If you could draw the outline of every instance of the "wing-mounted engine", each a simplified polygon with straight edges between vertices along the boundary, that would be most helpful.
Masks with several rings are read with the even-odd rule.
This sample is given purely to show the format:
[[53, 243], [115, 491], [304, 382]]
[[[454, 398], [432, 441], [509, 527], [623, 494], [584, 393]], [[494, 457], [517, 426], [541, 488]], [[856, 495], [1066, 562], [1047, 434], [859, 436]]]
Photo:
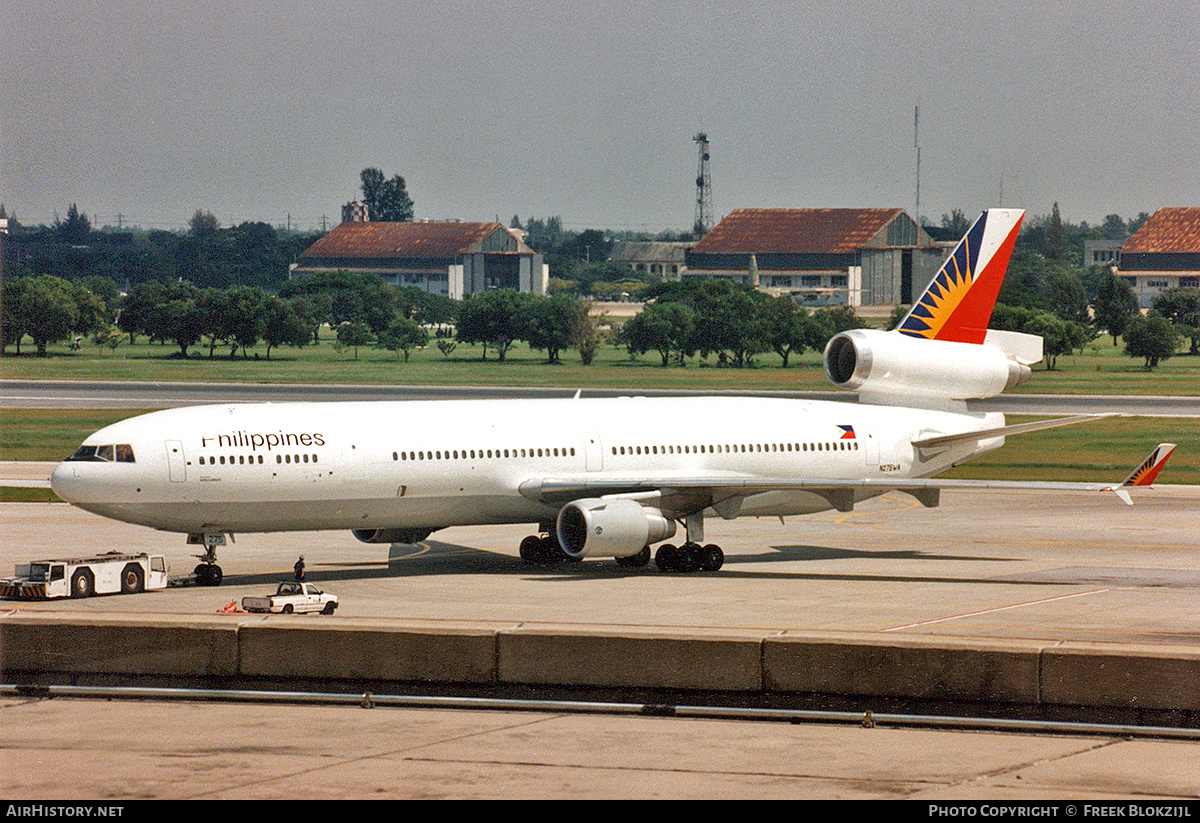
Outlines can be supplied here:
[[642, 551], [645, 546], [673, 537], [676, 529], [675, 522], [633, 500], [589, 498], [570, 502], [559, 511], [556, 529], [560, 545], [569, 556], [579, 559], [590, 557], [630, 557]]
[[358, 529], [352, 530], [354, 537], [362, 542], [370, 544], [397, 543], [406, 544], [416, 543], [427, 538], [434, 530], [426, 528], [399, 528], [395, 529]]
[[1012, 338], [1004, 338], [1001, 345], [964, 343], [907, 336], [899, 333], [865, 329], [855, 329], [835, 335], [826, 346], [824, 360], [826, 375], [839, 387], [858, 391], [863, 403], [943, 408], [970, 399], [989, 398], [1026, 381], [1031, 374], [1029, 359], [1035, 347], [1040, 360], [1040, 338], [1019, 334], [1023, 348], [1018, 352]]

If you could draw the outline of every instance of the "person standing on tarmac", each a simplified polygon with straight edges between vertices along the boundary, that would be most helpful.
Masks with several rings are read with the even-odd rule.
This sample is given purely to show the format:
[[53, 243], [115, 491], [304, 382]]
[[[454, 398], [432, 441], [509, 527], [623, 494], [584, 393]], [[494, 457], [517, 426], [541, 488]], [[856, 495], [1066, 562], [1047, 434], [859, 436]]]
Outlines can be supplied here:
[[303, 581], [305, 576], [305, 564], [303, 555], [301, 555], [294, 566], [295, 580], [298, 581]]

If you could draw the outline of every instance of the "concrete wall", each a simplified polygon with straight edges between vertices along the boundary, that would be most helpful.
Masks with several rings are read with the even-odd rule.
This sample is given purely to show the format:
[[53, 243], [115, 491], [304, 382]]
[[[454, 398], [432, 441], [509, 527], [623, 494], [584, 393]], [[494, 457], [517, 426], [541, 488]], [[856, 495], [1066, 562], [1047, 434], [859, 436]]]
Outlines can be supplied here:
[[808, 693], [905, 699], [991, 701], [1011, 704], [1200, 711], [1200, 647], [973, 640], [941, 637], [884, 636], [868, 633], [813, 633], [802, 635], [775, 632], [659, 630], [512, 625], [395, 622], [298, 616], [227, 615], [176, 617], [19, 613], [0, 617], [0, 677], [7, 681], [48, 675], [58, 679], [102, 675], [171, 678], [282, 678], [405, 683], [695, 690], [748, 694]]

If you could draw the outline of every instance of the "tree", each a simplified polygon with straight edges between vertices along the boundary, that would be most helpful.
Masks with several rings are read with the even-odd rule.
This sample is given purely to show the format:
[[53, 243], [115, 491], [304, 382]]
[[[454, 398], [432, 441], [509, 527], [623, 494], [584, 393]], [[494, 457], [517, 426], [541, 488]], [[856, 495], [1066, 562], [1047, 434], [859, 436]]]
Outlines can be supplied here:
[[201, 310], [202, 318], [201, 330], [203, 336], [208, 338], [209, 359], [213, 358], [218, 345], [227, 341], [231, 333], [232, 323], [232, 312], [229, 294], [221, 289], [207, 288], [197, 298], [197, 303]]
[[211, 211], [197, 209], [190, 220], [189, 225], [190, 232], [193, 237], [208, 239], [215, 237], [220, 227], [219, 222], [215, 216]]
[[1200, 289], [1176, 287], [1165, 290], [1155, 297], [1152, 304], [1153, 309], [1171, 322], [1182, 335], [1190, 339], [1189, 355], [1200, 354]]
[[800, 354], [811, 344], [813, 333], [813, 325], [808, 311], [802, 307], [797, 306], [794, 300], [787, 296], [778, 296], [766, 302], [764, 314], [764, 328], [767, 343], [782, 358], [782, 367], [787, 369], [791, 354]]
[[227, 291], [228, 311], [227, 341], [231, 346], [231, 359], [239, 346], [242, 350], [243, 358], [246, 358], [246, 349], [255, 345], [262, 336], [265, 324], [264, 312], [267, 301], [267, 295], [260, 287], [240, 286]]
[[579, 322], [575, 327], [572, 343], [580, 353], [581, 363], [586, 366], [592, 363], [602, 341], [600, 329], [601, 317], [593, 315], [591, 311], [592, 304], [584, 302], [582, 313]]
[[368, 206], [370, 220], [380, 222], [411, 222], [415, 214], [413, 204], [407, 192], [404, 178], [397, 174], [389, 180], [385, 179], [382, 171], [377, 168], [367, 168], [362, 170], [360, 177], [364, 204]]
[[651, 303], [622, 326], [618, 335], [618, 341], [626, 346], [631, 353], [643, 354], [652, 350], [659, 352], [664, 367], [668, 366], [673, 352], [678, 353], [679, 365], [683, 365], [685, 356], [693, 352], [692, 343], [696, 328], [696, 313], [689, 307], [680, 302], [669, 301]]
[[1062, 267], [1052, 266], [1048, 270], [1044, 279], [1044, 292], [1050, 311], [1062, 319], [1085, 325], [1089, 320], [1087, 294], [1079, 277]]
[[11, 338], [19, 343], [19, 334], [27, 334], [34, 340], [39, 356], [46, 356], [49, 343], [64, 339], [73, 333], [87, 333], [98, 328], [98, 320], [103, 316], [103, 304], [85, 288], [53, 275], [17, 278], [6, 286], [5, 303], [5, 339]]
[[203, 335], [204, 314], [194, 297], [171, 299], [159, 308], [159, 321], [164, 337], [174, 340], [180, 349], [180, 356], [186, 357], [189, 347], [199, 342]]
[[508, 351], [517, 340], [524, 339], [527, 333], [526, 322], [528, 315], [524, 308], [531, 296], [509, 289], [499, 289], [469, 296], [460, 305], [457, 329], [458, 342], [483, 344], [483, 360], [487, 358], [487, 349], [490, 344], [497, 352], [500, 361], [504, 361]]
[[354, 348], [354, 359], [358, 360], [358, 349], [370, 343], [372, 339], [371, 328], [361, 321], [352, 321], [339, 326], [337, 333], [337, 338], [340, 343]]
[[311, 329], [309, 323], [295, 308], [291, 301], [286, 301], [274, 295], [267, 295], [262, 330], [262, 339], [267, 344], [266, 359], [270, 359], [272, 346], [291, 345], [300, 348], [307, 344], [311, 338]]
[[1130, 356], [1144, 358], [1146, 370], [1151, 370], [1157, 366], [1159, 362], [1172, 356], [1178, 344], [1178, 334], [1170, 322], [1160, 314], [1152, 310], [1147, 315], [1135, 317], [1126, 327], [1124, 336], [1126, 353]]
[[404, 361], [408, 362], [411, 349], [428, 345], [428, 334], [425, 329], [412, 319], [405, 317], [396, 317], [388, 327], [378, 334], [377, 346], [397, 353], [402, 352]]
[[1114, 346], [1117, 346], [1117, 337], [1122, 335], [1128, 324], [1139, 311], [1137, 298], [1128, 282], [1106, 269], [1098, 275], [1096, 282], [1096, 293], [1092, 303], [1095, 324], [1099, 328], [1105, 329], [1112, 337]]
[[949, 234], [957, 238], [965, 235], [972, 225], [961, 209], [953, 209], [950, 214], [943, 214], [941, 218], [941, 226]]
[[1061, 355], [1068, 354], [1085, 344], [1088, 338], [1086, 329], [1081, 324], [1063, 319], [1049, 312], [1038, 312], [1028, 319], [1019, 330], [1025, 333], [1040, 336], [1043, 340], [1043, 353], [1047, 370], [1054, 370]]
[[586, 317], [587, 307], [570, 295], [561, 294], [553, 297], [536, 297], [526, 302], [525, 337], [531, 348], [546, 351], [549, 363], [558, 363], [560, 351], [571, 346], [576, 338], [577, 330]]
[[1057, 202], [1054, 202], [1051, 215], [1046, 227], [1046, 255], [1050, 260], [1059, 261], [1065, 261], [1067, 249], [1066, 233]]
[[91, 230], [90, 221], [85, 214], [81, 213], [76, 204], [72, 203], [68, 208], [66, 220], [56, 220], [55, 230], [61, 242], [68, 244], [83, 244], [88, 241]]

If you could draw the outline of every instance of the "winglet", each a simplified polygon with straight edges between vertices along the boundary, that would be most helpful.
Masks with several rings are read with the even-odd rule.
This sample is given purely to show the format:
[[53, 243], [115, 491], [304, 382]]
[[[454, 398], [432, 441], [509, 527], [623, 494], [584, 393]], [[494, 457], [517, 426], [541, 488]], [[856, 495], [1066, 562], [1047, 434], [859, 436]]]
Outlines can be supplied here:
[[1165, 443], [1160, 443], [1142, 463], [1138, 465], [1122, 483], [1117, 486], [1108, 487], [1104, 490], [1115, 492], [1127, 504], [1132, 505], [1132, 500], [1127, 490], [1128, 487], [1152, 485], [1161, 470], [1175, 449], [1177, 444]]
[[1025, 212], [1017, 209], [986, 209], [945, 262], [924, 293], [897, 327], [897, 331], [908, 336], [967, 343], [982, 344], [987, 334], [987, 328]]

